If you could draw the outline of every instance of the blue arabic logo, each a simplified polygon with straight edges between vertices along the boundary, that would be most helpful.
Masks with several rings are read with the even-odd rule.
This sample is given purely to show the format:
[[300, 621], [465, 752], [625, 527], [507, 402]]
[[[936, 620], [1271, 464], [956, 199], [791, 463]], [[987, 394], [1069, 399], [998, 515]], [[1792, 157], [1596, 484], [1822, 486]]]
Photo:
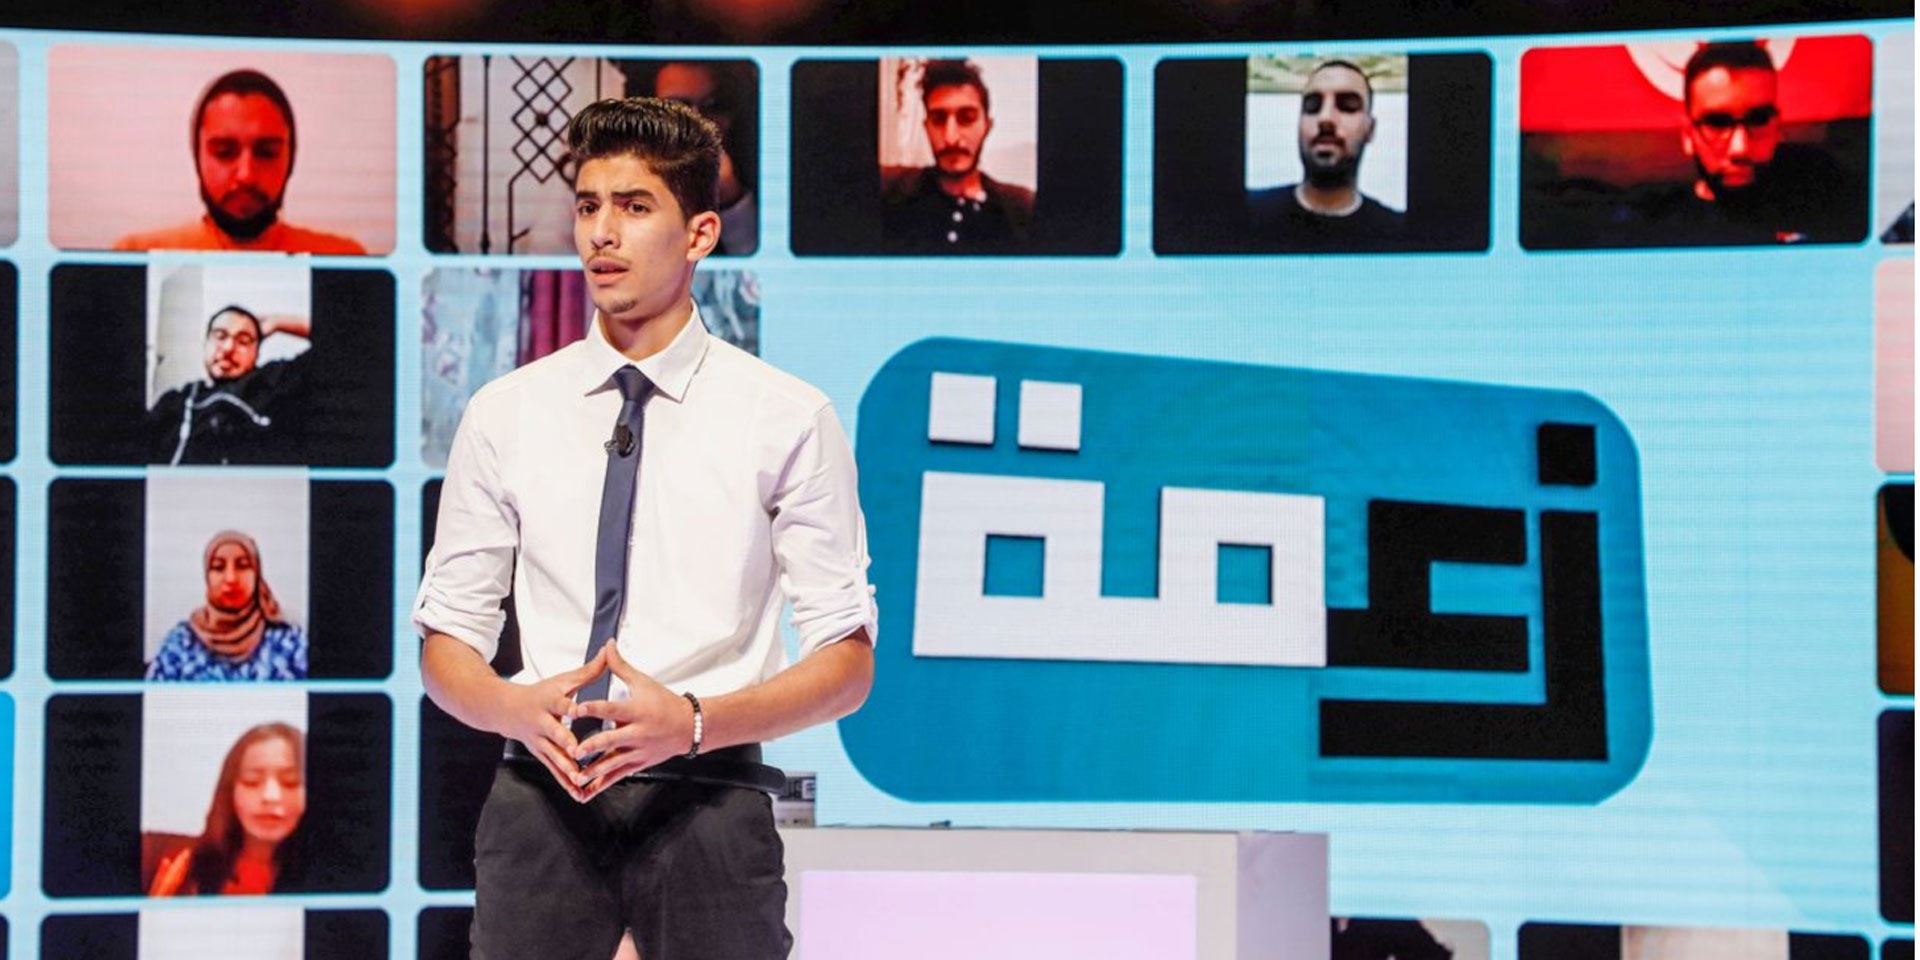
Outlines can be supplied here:
[[930, 340], [903, 349], [873, 378], [860, 407], [858, 457], [878, 591], [889, 613], [875, 690], [865, 709], [841, 724], [853, 763], [879, 788], [918, 800], [1242, 800], [1595, 803], [1626, 785], [1645, 759], [1651, 728], [1637, 459], [1628, 431], [1602, 404], [1581, 393], [1194, 361], [982, 342]]

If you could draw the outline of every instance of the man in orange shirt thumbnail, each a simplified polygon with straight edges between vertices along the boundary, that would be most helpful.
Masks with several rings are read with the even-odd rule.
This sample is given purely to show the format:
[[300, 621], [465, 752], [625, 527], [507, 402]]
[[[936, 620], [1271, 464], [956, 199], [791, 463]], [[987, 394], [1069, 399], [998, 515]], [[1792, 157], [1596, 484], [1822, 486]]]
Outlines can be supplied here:
[[297, 142], [293, 108], [281, 87], [269, 77], [255, 70], [235, 70], [216, 79], [199, 98], [189, 133], [205, 215], [183, 225], [127, 235], [114, 244], [115, 250], [239, 250], [363, 256], [368, 251], [355, 239], [289, 224], [279, 217], [296, 156]]

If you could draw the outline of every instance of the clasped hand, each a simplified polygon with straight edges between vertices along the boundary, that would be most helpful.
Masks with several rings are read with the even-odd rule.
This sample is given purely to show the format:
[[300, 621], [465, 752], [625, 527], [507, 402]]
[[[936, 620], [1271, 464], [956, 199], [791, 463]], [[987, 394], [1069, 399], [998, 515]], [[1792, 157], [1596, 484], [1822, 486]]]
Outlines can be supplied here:
[[[511, 685], [504, 708], [506, 720], [499, 732], [524, 744], [575, 801], [586, 803], [622, 778], [686, 752], [692, 741], [693, 720], [691, 703], [624, 661], [613, 642], [605, 643], [595, 658], [582, 666], [531, 685]], [[621, 701], [599, 700], [577, 704], [572, 698], [581, 687], [608, 671], [627, 686], [631, 698]], [[607, 720], [609, 728], [579, 741], [569, 727], [580, 716]]]

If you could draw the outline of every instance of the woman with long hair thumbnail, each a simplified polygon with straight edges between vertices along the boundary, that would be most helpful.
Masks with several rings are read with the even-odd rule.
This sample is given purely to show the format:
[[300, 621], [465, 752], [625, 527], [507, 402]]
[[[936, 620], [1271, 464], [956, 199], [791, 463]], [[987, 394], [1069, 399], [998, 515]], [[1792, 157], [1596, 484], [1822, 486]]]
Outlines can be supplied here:
[[262, 894], [280, 891], [299, 860], [303, 836], [301, 826], [306, 807], [305, 737], [301, 731], [283, 722], [256, 725], [242, 734], [224, 758], [202, 834], [188, 844], [159, 857], [147, 890], [152, 896], [240, 894]]

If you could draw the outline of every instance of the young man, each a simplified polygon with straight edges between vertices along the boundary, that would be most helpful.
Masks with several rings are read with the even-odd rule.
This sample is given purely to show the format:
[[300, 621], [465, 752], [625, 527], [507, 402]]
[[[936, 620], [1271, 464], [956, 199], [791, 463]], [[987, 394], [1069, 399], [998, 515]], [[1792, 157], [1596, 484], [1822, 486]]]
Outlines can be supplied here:
[[890, 244], [916, 250], [958, 250], [1023, 242], [1030, 236], [1034, 202], [1033, 190], [996, 181], [979, 168], [981, 153], [993, 126], [989, 94], [978, 67], [966, 60], [931, 60], [925, 65], [920, 82], [925, 117], [924, 128], [935, 163], [930, 167], [885, 168], [882, 172], [883, 235]]
[[1788, 141], [1781, 105], [1780, 76], [1767, 49], [1751, 40], [1705, 43], [1689, 59], [1684, 70], [1678, 148], [1692, 162], [1694, 177], [1684, 184], [1657, 184], [1637, 192], [1608, 219], [1618, 227], [1603, 235], [1605, 245], [1648, 245], [1671, 246], [1856, 242], [1867, 233], [1864, 185], [1821, 145]]
[[177, 226], [128, 235], [115, 242], [115, 250], [244, 250], [361, 256], [367, 252], [357, 240], [286, 223], [279, 215], [294, 165], [297, 145], [293, 112], [286, 94], [274, 80], [256, 70], [236, 70], [214, 80], [198, 99], [190, 127], [190, 143], [206, 216]]
[[[696, 265], [719, 241], [716, 192], [721, 144], [715, 127], [688, 108], [665, 100], [601, 101], [579, 112], [566, 131], [577, 168], [575, 239], [597, 311], [587, 338], [484, 386], [470, 402], [450, 452], [434, 547], [427, 563], [413, 621], [426, 637], [421, 661], [428, 695], [455, 719], [510, 740], [477, 829], [473, 957], [608, 960], [626, 929], [644, 957], [756, 960], [787, 955], [781, 849], [765, 789], [779, 789], [779, 773], [760, 765], [759, 742], [849, 714], [863, 702], [872, 680], [875, 621], [851, 448], [822, 393], [707, 334], [688, 294]], [[511, 585], [526, 669], [507, 682], [490, 670]], [[786, 667], [777, 619], [784, 599], [792, 602], [801, 658]]]
[[1690, 58], [1685, 71], [1682, 105], [1688, 116], [1680, 138], [1683, 152], [1693, 160], [1698, 175], [1691, 190], [1700, 201], [1713, 202], [1734, 197], [1756, 185], [1774, 160], [1782, 140], [1778, 95], [1778, 73], [1766, 50], [1753, 43], [1706, 43]]
[[147, 418], [150, 439], [149, 462], [171, 464], [298, 463], [305, 450], [305, 407], [310, 403], [306, 351], [288, 359], [258, 363], [261, 346], [276, 335], [309, 340], [311, 327], [306, 317], [287, 315], [258, 316], [238, 305], [228, 305], [211, 316], [205, 332], [203, 360], [206, 378], [169, 389], [154, 401]]
[[1358, 187], [1359, 168], [1374, 134], [1373, 88], [1367, 75], [1351, 62], [1333, 59], [1317, 66], [1309, 76], [1301, 95], [1301, 110], [1297, 125], [1297, 147], [1303, 170], [1302, 182], [1249, 193], [1249, 209], [1256, 235], [1310, 246], [1341, 248], [1388, 246], [1404, 235], [1404, 215], [1363, 194]]

